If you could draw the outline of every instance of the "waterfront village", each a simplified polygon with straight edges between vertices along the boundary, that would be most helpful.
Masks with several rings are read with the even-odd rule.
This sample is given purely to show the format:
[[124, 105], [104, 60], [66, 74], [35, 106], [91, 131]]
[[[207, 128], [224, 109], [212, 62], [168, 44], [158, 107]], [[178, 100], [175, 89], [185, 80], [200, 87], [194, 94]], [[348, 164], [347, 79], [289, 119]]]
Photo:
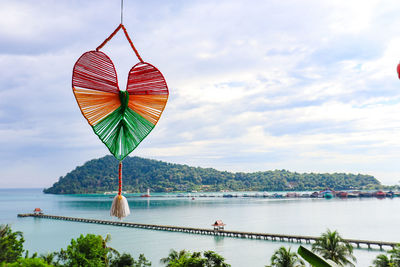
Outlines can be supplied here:
[[[152, 195], [159, 197], [174, 197], [185, 198], [185, 197], [194, 199], [199, 198], [212, 198], [216, 197], [229, 198], [268, 198], [272, 199], [293, 198], [323, 198], [327, 199], [338, 198], [344, 199], [351, 198], [387, 198], [400, 197], [400, 191], [385, 191], [381, 190], [369, 191], [354, 190], [350, 191], [337, 191], [329, 189], [324, 190], [311, 192], [262, 192], [250, 193], [248, 192], [244, 193], [234, 192], [212, 193], [201, 193], [194, 191], [187, 193]], [[145, 194], [140, 195], [140, 197], [151, 197], [150, 191], [148, 189]], [[103, 194], [111, 194], [114, 192], [106, 192]], [[127, 195], [128, 199], [129, 198], [138, 196], [132, 196]]]

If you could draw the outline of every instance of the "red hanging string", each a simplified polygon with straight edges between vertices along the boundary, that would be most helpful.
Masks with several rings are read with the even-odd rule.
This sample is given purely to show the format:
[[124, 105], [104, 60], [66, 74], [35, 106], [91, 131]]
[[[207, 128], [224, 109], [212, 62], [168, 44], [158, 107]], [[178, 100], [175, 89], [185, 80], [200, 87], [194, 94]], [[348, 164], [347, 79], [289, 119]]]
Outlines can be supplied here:
[[122, 162], [119, 162], [119, 184], [118, 195], [121, 196], [122, 190]]
[[123, 30], [127, 39], [135, 53], [139, 60], [139, 61], [143, 63], [144, 62], [142, 58], [141, 57], [133, 44], [133, 42], [131, 40], [125, 27], [121, 24]]
[[122, 26], [122, 24], [120, 24], [109, 37], [102, 42], [96, 49], [96, 51], [100, 50], [107, 42], [111, 40], [120, 29]]
[[144, 62], [140, 55], [139, 54], [132, 41], [129, 36], [127, 31], [123, 24], [121, 23], [108, 38], [103, 41], [96, 49], [96, 51], [98, 51], [109, 41], [113, 38], [118, 31], [122, 28], [127, 39], [132, 48], [140, 62]]

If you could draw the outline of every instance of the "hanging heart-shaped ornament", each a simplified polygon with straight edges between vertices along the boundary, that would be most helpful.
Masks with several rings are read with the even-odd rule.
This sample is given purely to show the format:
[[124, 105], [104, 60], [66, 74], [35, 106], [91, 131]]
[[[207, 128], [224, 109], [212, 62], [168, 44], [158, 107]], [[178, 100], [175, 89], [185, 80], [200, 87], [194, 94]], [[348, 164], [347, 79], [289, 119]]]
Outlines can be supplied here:
[[[94, 51], [90, 51], [83, 54], [74, 65], [72, 80], [72, 89], [80, 109], [82, 113], [95, 133], [119, 162], [119, 172], [118, 179], [119, 183], [118, 194], [114, 199], [111, 208], [110, 215], [122, 218], [130, 214], [129, 206], [126, 198], [121, 195], [122, 189], [122, 160], [139, 145], [144, 138], [150, 133], [158, 121], [167, 103], [169, 92], [165, 79], [159, 70], [151, 64], [144, 62], [135, 48], [122, 22], [113, 33]], [[129, 73], [126, 91], [121, 91], [118, 85], [117, 74], [113, 62], [105, 53], [99, 51], [121, 28], [124, 32], [126, 37], [140, 62], [133, 66]]]
[[[122, 23], [107, 40], [94, 51], [85, 52], [75, 64], [73, 71], [72, 84], [73, 91], [81, 111], [95, 133], [119, 162], [136, 148], [140, 143], [152, 130], [158, 121], [167, 103], [169, 92], [166, 82], [161, 72], [154, 66], [143, 61], [134, 47]], [[129, 73], [126, 91], [119, 90], [117, 75], [113, 62], [105, 53], [98, 51], [106, 42], [112, 38], [122, 26], [125, 33], [140, 61], [140, 62], [133, 66]]]

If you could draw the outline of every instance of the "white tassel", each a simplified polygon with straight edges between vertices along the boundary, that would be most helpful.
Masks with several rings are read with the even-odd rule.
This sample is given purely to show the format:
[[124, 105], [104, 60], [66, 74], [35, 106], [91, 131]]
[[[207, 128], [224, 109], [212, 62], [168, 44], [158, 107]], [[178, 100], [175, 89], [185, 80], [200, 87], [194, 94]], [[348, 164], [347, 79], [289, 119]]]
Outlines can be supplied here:
[[111, 205], [110, 215], [113, 216], [117, 217], [120, 219], [121, 219], [130, 215], [130, 211], [128, 202], [126, 198], [124, 196], [120, 195], [116, 195], [113, 200], [112, 207]]

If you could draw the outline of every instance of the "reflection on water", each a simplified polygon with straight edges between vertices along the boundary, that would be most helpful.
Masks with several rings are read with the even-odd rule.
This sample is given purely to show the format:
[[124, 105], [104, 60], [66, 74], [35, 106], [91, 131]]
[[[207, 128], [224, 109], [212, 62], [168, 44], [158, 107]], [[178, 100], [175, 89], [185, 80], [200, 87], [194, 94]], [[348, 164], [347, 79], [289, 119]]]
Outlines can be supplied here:
[[214, 236], [214, 240], [216, 247], [223, 247], [224, 243], [224, 236]]

